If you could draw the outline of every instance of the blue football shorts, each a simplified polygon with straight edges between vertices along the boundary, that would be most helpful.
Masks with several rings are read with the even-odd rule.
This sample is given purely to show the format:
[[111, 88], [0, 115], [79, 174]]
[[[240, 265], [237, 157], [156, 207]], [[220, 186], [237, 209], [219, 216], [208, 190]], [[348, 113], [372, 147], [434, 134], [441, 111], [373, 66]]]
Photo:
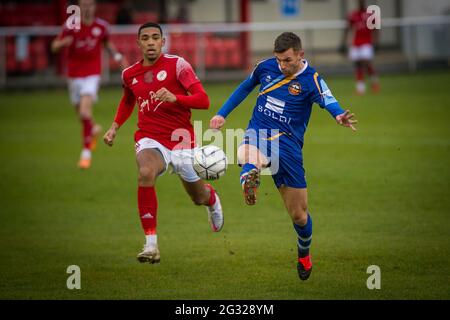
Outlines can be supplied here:
[[305, 175], [305, 171], [303, 167], [302, 145], [296, 141], [289, 133], [280, 132], [277, 130], [256, 129], [248, 127], [245, 133], [241, 144], [248, 144], [256, 146], [269, 160], [269, 168], [271, 171], [273, 180], [277, 188], [283, 186], [295, 188], [307, 188]]

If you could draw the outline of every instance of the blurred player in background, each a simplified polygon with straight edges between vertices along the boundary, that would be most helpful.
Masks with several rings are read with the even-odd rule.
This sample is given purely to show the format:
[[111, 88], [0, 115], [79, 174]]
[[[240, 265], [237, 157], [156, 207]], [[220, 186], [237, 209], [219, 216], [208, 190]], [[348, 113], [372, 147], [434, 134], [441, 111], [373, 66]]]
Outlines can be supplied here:
[[220, 199], [212, 186], [202, 182], [192, 167], [193, 151], [196, 147], [191, 117], [191, 109], [209, 109], [209, 99], [194, 71], [189, 63], [181, 57], [161, 53], [165, 42], [161, 27], [155, 23], [146, 23], [138, 29], [138, 45], [143, 55], [143, 59], [123, 71], [122, 76], [124, 92], [111, 127], [104, 136], [104, 142], [111, 147], [119, 128], [130, 116], [137, 102], [138, 108], [138, 129], [135, 133], [135, 145], [138, 170], [138, 206], [141, 222], [146, 238], [143, 250], [136, 258], [141, 262], [157, 263], [161, 260], [157, 242], [157, 198], [155, 188], [157, 177], [167, 171], [169, 164], [179, 176], [185, 189], [195, 204], [206, 206], [211, 227], [214, 232], [220, 231], [223, 225], [223, 217]]
[[[364, 94], [366, 91], [366, 86], [364, 77], [365, 71], [369, 75], [371, 83], [371, 88], [374, 93], [379, 93], [380, 87], [378, 77], [373, 65], [374, 51], [377, 46], [378, 38], [378, 33], [377, 29], [368, 29], [367, 21], [370, 16], [367, 10], [364, 0], [358, 0], [358, 9], [350, 13], [347, 19], [348, 23], [347, 27], [344, 31], [343, 39], [341, 49], [342, 52], [347, 52], [346, 48], [350, 48], [347, 55], [354, 65], [355, 70], [356, 88], [357, 94]], [[350, 33], [352, 38], [348, 40]]]
[[353, 125], [358, 121], [351, 119], [354, 115], [342, 109], [325, 82], [305, 59], [300, 39], [295, 33], [285, 32], [276, 38], [274, 46], [274, 57], [260, 62], [246, 80], [242, 82], [210, 121], [210, 128], [219, 129], [225, 124], [225, 118], [251, 93], [255, 86], [260, 85], [256, 104], [242, 143], [238, 149], [237, 156], [242, 168], [240, 179], [246, 204], [253, 206], [256, 202], [256, 193], [260, 183], [260, 172], [262, 168], [269, 167], [275, 184], [278, 189], [293, 223], [294, 228], [298, 236], [298, 257], [297, 270], [301, 280], [308, 279], [312, 270], [312, 264], [309, 252], [312, 238], [312, 221], [307, 208], [307, 192], [302, 153], [305, 132], [312, 110], [312, 104], [317, 103], [321, 107], [326, 109], [339, 124], [356, 130]]
[[96, 3], [94, 0], [80, 0], [79, 5], [81, 12], [81, 27], [79, 30], [75, 29], [69, 29], [66, 25], [58, 37], [53, 40], [51, 48], [54, 53], [59, 52], [62, 48], [67, 48], [67, 64], [68, 86], [71, 103], [76, 107], [76, 111], [82, 126], [82, 150], [78, 164], [79, 168], [84, 169], [88, 169], [91, 164], [91, 152], [96, 148], [96, 140], [101, 131], [101, 126], [94, 122], [92, 106], [97, 99], [97, 94], [100, 82], [101, 66], [102, 44], [106, 47], [109, 53], [113, 56], [115, 61], [120, 63], [122, 67], [127, 66], [127, 60], [117, 51], [109, 40], [109, 26], [107, 22], [95, 17]]

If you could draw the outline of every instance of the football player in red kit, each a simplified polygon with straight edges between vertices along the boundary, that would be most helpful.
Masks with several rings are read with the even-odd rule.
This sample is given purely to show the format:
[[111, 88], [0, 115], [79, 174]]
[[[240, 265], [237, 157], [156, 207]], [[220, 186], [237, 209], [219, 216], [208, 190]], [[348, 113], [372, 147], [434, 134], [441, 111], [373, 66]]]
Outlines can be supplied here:
[[358, 9], [350, 13], [347, 19], [348, 25], [344, 32], [342, 48], [345, 48], [347, 41], [348, 34], [352, 31], [352, 40], [348, 54], [350, 60], [354, 63], [356, 84], [356, 93], [361, 95], [365, 93], [366, 89], [364, 78], [365, 71], [369, 75], [371, 83], [371, 88], [374, 93], [378, 93], [380, 89], [379, 80], [373, 65], [374, 51], [374, 47], [377, 43], [378, 31], [375, 29], [372, 30], [368, 28], [367, 21], [369, 17], [364, 0], [358, 0]]
[[97, 94], [100, 82], [101, 66], [102, 44], [106, 47], [115, 60], [125, 67], [127, 63], [123, 55], [116, 51], [113, 45], [109, 40], [109, 24], [105, 21], [95, 17], [96, 2], [93, 0], [81, 0], [78, 2], [81, 13], [80, 29], [71, 29], [66, 25], [62, 32], [52, 43], [52, 51], [55, 53], [67, 46], [67, 66], [68, 84], [70, 99], [76, 110], [82, 125], [82, 150], [78, 164], [80, 168], [85, 169], [89, 168], [91, 164], [91, 151], [95, 149], [97, 136], [100, 135], [101, 127], [94, 122], [93, 116], [92, 107], [97, 98]]
[[123, 87], [123, 96], [118, 107], [116, 115], [111, 127], [104, 135], [104, 142], [112, 147], [118, 129], [128, 119], [136, 104], [138, 113], [138, 129], [135, 133], [136, 155], [138, 170], [138, 206], [141, 222], [146, 238], [143, 250], [137, 257], [140, 262], [159, 263], [160, 255], [157, 242], [157, 199], [155, 186], [158, 176], [165, 172], [170, 164], [179, 177], [195, 205], [206, 205], [210, 225], [213, 231], [220, 231], [223, 225], [223, 217], [220, 199], [212, 186], [203, 182], [194, 171], [192, 164], [193, 153], [196, 147], [193, 127], [191, 121], [191, 109], [209, 109], [209, 99], [194, 71], [189, 63], [181, 57], [162, 53], [162, 48], [165, 42], [161, 27], [155, 23], [146, 23], [138, 29], [138, 45], [143, 55], [143, 59], [123, 71], [122, 75]]

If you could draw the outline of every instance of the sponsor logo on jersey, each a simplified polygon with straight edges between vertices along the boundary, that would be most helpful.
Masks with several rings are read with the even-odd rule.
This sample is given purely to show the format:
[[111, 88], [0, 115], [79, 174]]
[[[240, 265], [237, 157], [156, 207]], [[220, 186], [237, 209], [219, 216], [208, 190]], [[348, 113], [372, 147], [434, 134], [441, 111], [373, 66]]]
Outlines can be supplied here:
[[155, 112], [163, 102], [157, 98], [156, 93], [152, 91], [150, 91], [148, 95], [150, 99], [145, 99], [141, 97], [137, 97], [137, 103], [139, 107], [139, 111], [143, 113], [148, 112], [152, 109], [150, 108], [153, 107], [153, 112]]
[[165, 80], [167, 76], [167, 72], [165, 70], [161, 70], [159, 73], [158, 71], [157, 78], [160, 82], [161, 81]]
[[296, 82], [294, 82], [289, 85], [288, 90], [291, 95], [299, 95], [301, 92], [301, 87], [300, 83]]
[[290, 124], [291, 120], [291, 118], [283, 115], [270, 109], [265, 108], [260, 105], [259, 104], [257, 110], [262, 113], [266, 116], [271, 118], [274, 120], [284, 123]]
[[133, 78], [132, 85], [134, 85], [138, 83], [137, 79], [135, 78]]
[[140, 97], [138, 97], [137, 100], [138, 106], [139, 104], [140, 112], [144, 113], [145, 110], [149, 111], [150, 109], [150, 104], [148, 99], [144, 99]]
[[266, 103], [263, 108], [261, 105], [258, 105], [258, 111], [271, 118], [278, 121], [289, 124], [291, 122], [291, 118], [283, 115], [285, 105], [285, 101], [275, 98], [271, 96], [267, 96]]
[[278, 113], [282, 114], [285, 106], [285, 102], [276, 98], [269, 96], [267, 96], [267, 98], [265, 106], [266, 108]]
[[271, 82], [272, 80], [271, 76], [269, 75], [268, 74], [265, 78], [266, 83], [267, 82]]
[[75, 44], [75, 48], [84, 48], [87, 50], [91, 50], [95, 48], [99, 40], [94, 37], [92, 37], [88, 36], [87, 38], [83, 39], [76, 39]]

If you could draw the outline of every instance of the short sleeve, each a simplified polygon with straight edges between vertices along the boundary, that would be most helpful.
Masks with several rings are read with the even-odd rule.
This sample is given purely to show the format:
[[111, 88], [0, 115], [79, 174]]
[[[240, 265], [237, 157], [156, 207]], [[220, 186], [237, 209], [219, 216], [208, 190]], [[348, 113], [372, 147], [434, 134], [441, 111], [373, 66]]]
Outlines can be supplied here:
[[104, 28], [103, 39], [102, 39], [104, 42], [109, 41], [111, 32], [111, 28], [109, 24], [105, 24]]
[[125, 71], [128, 69], [124, 69], [122, 72], [121, 77], [122, 83], [122, 87], [124, 88], [128, 88], [128, 86], [126, 82], [126, 78]]
[[66, 28], [68, 27], [64, 24], [61, 31], [58, 36], [58, 39], [61, 39], [69, 35], [72, 35], [73, 33], [73, 31], [68, 28]]
[[349, 25], [352, 26], [356, 23], [357, 19], [356, 14], [353, 12], [348, 15], [347, 20]]

